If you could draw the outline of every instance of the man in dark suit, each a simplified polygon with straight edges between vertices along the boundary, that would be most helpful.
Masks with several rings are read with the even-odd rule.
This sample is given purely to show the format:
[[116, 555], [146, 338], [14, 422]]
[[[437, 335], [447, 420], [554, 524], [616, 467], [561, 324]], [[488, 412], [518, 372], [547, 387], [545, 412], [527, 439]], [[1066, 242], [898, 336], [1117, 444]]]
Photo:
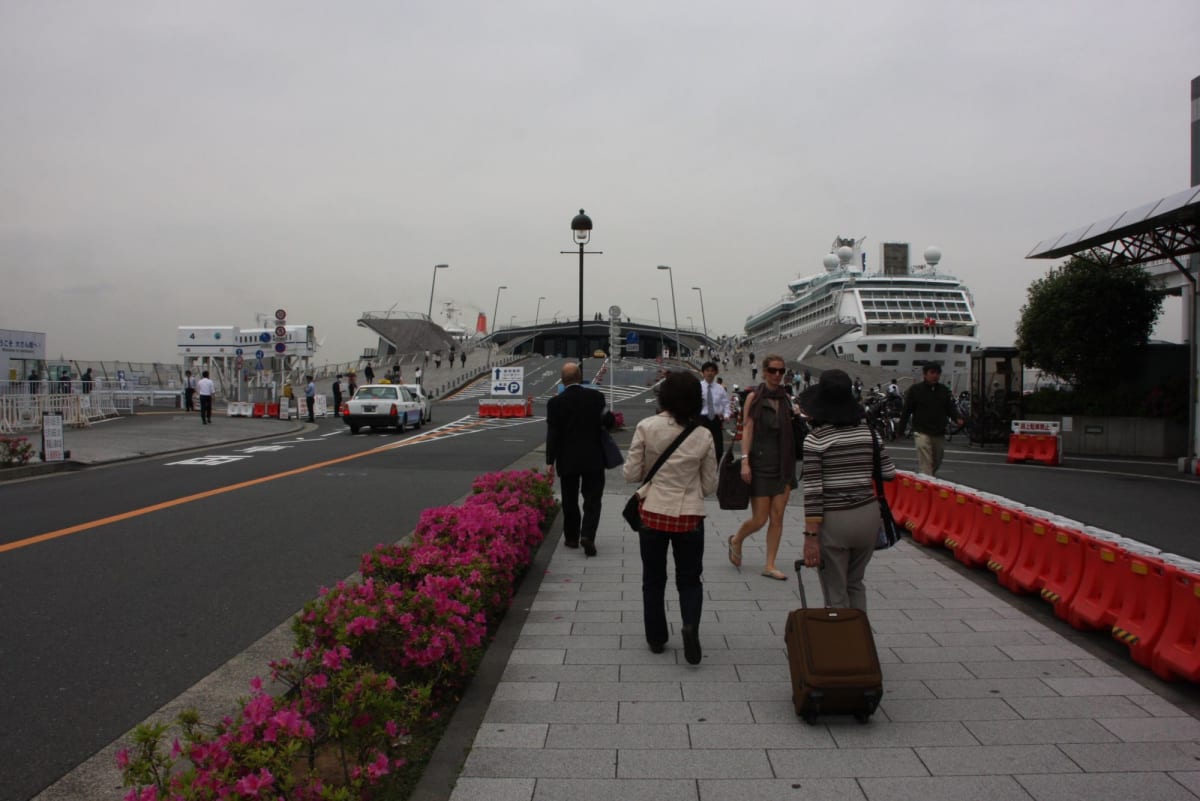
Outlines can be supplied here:
[[[595, 540], [601, 509], [601, 499], [605, 484], [605, 467], [601, 438], [601, 429], [611, 429], [615, 424], [615, 417], [607, 410], [603, 393], [581, 386], [582, 371], [578, 363], [568, 362], [562, 368], [563, 392], [549, 401], [547, 411], [546, 463], [550, 466], [551, 481], [557, 468], [561, 486], [565, 545], [572, 548], [582, 546], [587, 557], [596, 555]], [[581, 489], [583, 498], [582, 516], [580, 511], [579, 496]]]

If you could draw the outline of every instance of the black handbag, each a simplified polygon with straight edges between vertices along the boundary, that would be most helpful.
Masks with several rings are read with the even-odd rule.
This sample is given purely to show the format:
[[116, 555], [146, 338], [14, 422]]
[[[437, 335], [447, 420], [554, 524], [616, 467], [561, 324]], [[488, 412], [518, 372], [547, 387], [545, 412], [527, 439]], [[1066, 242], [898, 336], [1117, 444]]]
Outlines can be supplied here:
[[795, 460], [802, 461], [803, 457], [803, 450], [804, 442], [810, 430], [808, 423], [801, 415], [794, 412], [790, 415], [791, 421]]
[[606, 429], [601, 429], [601, 442], [605, 465], [606, 469], [612, 469], [621, 466], [624, 462], [624, 458], [619, 448], [610, 433]]
[[642, 526], [640, 511], [641, 496], [640, 489], [649, 483], [654, 475], [670, 456], [697, 427], [697, 423], [692, 421], [659, 457], [639, 486], [639, 490], [634, 492], [625, 505], [622, 511], [622, 516], [633, 531], [640, 531]]
[[741, 460], [733, 458], [731, 447], [725, 451], [718, 469], [718, 477], [717, 496], [719, 508], [723, 510], [744, 510], [749, 507], [750, 499], [750, 485], [741, 478]]
[[873, 463], [873, 471], [872, 476], [881, 518], [881, 526], [877, 533], [875, 550], [881, 550], [889, 548], [896, 544], [901, 538], [903, 531], [897, 524], [892, 514], [884, 492], [882, 472], [880, 444], [874, 431], [872, 429]]

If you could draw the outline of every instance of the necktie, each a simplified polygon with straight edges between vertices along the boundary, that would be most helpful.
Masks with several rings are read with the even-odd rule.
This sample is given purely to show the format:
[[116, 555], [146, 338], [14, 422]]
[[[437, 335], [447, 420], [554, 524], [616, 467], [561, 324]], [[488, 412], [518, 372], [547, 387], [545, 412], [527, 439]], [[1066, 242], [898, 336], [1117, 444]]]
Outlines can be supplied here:
[[707, 386], [707, 394], [708, 416], [711, 417], [715, 416], [715, 411], [713, 399], [713, 385], [710, 381]]

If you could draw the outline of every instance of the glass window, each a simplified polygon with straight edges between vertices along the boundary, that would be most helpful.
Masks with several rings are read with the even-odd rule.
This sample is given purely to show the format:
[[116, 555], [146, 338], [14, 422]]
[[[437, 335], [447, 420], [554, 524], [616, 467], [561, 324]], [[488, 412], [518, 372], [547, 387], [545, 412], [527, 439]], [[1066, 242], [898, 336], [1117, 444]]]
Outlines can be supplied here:
[[934, 350], [938, 353], [945, 353], [948, 349], [948, 345], [944, 343], [940, 343], [935, 345]]
[[[914, 343], [914, 352], [929, 352], [931, 349], [931, 343]], [[958, 346], [960, 349], [961, 351], [961, 346]]]
[[891, 352], [905, 352], [907, 348], [906, 343], [892, 343], [891, 348]]
[[891, 359], [886, 359], [880, 361], [880, 366], [884, 367], [895, 366], [899, 366], [899, 360]]
[[958, 353], [963, 353], [964, 346], [962, 345], [955, 345], [953, 349], [953, 352]]
[[886, 352], [887, 347], [886, 343], [880, 343], [876, 345], [876, 352]]
[[860, 351], [864, 353], [868, 352], [868, 346], [865, 344], [858, 344], [857, 347]]

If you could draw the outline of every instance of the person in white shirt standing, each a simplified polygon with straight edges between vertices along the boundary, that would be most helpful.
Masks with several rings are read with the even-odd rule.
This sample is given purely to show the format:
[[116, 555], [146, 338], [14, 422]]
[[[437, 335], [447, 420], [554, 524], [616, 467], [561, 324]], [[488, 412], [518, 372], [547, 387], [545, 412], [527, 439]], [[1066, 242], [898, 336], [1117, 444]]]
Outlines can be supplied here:
[[212, 422], [212, 414], [213, 400], [215, 393], [215, 385], [209, 376], [209, 371], [206, 370], [202, 372], [202, 377], [197, 383], [197, 391], [200, 401], [200, 411], [202, 424], [208, 424]]
[[701, 370], [703, 378], [700, 385], [702, 403], [701, 410], [701, 422], [711, 432], [718, 464], [723, 454], [723, 425], [730, 415], [730, 400], [728, 392], [717, 380], [718, 368], [715, 362], [709, 361], [703, 364]]

